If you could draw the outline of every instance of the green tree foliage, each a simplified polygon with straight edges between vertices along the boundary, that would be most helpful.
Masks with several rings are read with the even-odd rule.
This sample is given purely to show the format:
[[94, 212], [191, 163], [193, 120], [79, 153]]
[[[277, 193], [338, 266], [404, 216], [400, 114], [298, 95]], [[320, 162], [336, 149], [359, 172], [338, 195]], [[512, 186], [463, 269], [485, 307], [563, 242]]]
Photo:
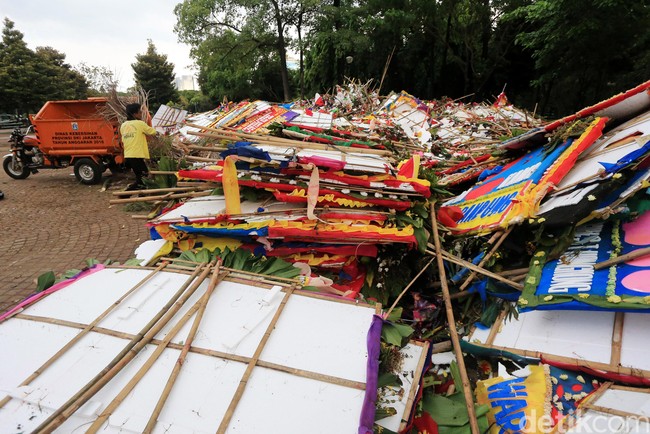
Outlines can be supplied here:
[[157, 53], [156, 48], [152, 41], [148, 39], [148, 47], [146, 53], [136, 55], [136, 62], [131, 65], [134, 72], [135, 83], [148, 92], [150, 109], [155, 112], [160, 105], [178, 101], [178, 92], [175, 87], [174, 82], [174, 65], [167, 61], [167, 55]]
[[578, 107], [588, 102], [595, 102], [647, 80], [650, 67], [650, 5], [648, 1], [604, 0], [538, 0], [511, 13], [516, 18], [525, 19], [531, 26], [516, 37], [517, 42], [527, 49], [535, 62], [536, 76], [532, 83], [541, 93], [542, 105], [546, 112], [557, 113], [566, 111], [566, 107]]
[[5, 112], [34, 113], [40, 109], [47, 100], [78, 99], [86, 98], [88, 86], [83, 76], [72, 69], [65, 61], [65, 55], [50, 47], [38, 47], [35, 52], [28, 48], [21, 32], [14, 28], [14, 23], [5, 17], [0, 46], [0, 110]]
[[35, 52], [39, 68], [38, 81], [34, 87], [34, 89], [40, 100], [44, 102], [50, 100], [63, 100], [84, 99], [88, 92], [88, 84], [84, 76], [65, 63], [65, 55], [50, 47], [37, 47]]
[[181, 90], [179, 93], [179, 106], [191, 113], [195, 113], [210, 110], [219, 105], [201, 92], [202, 91], [189, 90]]
[[[192, 53], [199, 67], [199, 82], [211, 97], [237, 99], [243, 89], [248, 89], [247, 97], [262, 97], [270, 91], [277, 95], [275, 99], [289, 100], [292, 96], [286, 59], [286, 51], [291, 41], [287, 36], [289, 27], [293, 26], [304, 13], [301, 1], [287, 2], [276, 0], [186, 0], [175, 7], [175, 13], [178, 19], [176, 30], [181, 41], [192, 46]], [[279, 96], [275, 82], [279, 79], [282, 92]]]

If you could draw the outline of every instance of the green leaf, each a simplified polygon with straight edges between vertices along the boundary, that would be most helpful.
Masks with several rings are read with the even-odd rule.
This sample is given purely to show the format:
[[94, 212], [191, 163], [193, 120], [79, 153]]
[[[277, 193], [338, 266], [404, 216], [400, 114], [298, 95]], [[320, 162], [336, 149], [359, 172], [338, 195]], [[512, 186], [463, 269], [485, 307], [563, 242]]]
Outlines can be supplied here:
[[401, 319], [403, 312], [403, 307], [397, 307], [392, 310], [390, 314], [386, 319], [387, 320], [392, 322]]
[[400, 377], [396, 375], [391, 373], [383, 373], [379, 375], [378, 380], [377, 388], [381, 388], [387, 386], [401, 386], [401, 382]]
[[41, 274], [37, 279], [37, 287], [35, 291], [40, 292], [50, 287], [54, 284], [56, 279], [55, 274], [51, 271]]
[[408, 338], [414, 333], [414, 329], [407, 325], [384, 322], [382, 329], [382, 338], [385, 342], [390, 344], [401, 347]]

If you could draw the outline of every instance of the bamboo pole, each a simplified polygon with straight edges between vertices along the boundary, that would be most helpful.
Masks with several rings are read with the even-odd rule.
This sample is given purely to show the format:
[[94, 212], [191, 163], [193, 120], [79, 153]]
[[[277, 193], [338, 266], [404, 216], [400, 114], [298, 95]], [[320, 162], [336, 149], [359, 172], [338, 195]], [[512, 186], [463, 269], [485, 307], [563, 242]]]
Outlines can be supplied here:
[[[141, 280], [105, 310], [94, 320], [86, 326], [66, 344], [45, 362], [21, 383], [19, 387], [28, 385], [39, 376], [65, 353], [90, 332], [123, 301], [155, 276], [170, 263], [164, 262]], [[7, 395], [0, 403], [0, 408], [4, 407], [12, 398]]]
[[611, 351], [610, 364], [614, 366], [619, 366], [621, 362], [621, 355], [625, 314], [622, 312], [616, 312], [615, 316], [611, 342]]
[[[216, 286], [224, 277], [218, 278], [220, 270], [218, 263], [213, 270], [209, 285], [202, 297], [185, 313], [166, 335], [146, 361], [131, 379], [108, 405], [91, 425], [86, 432], [88, 434], [95, 434], [101, 427], [111, 414], [117, 409], [155, 363], [168, 345], [188, 321], [196, 314], [188, 338], [188, 342], [191, 343], [197, 330], [208, 302]], [[165, 387], [163, 394], [169, 394], [172, 388]], [[182, 355], [187, 353], [185, 344]]]
[[247, 366], [240, 382], [228, 407], [217, 430], [217, 434], [225, 434], [237, 406], [243, 394], [249, 379], [267, 342], [279, 319], [289, 298], [293, 293], [295, 286], [288, 289], [258, 345], [256, 350]]
[[460, 373], [469, 421], [472, 434], [481, 434], [479, 429], [474, 406], [473, 394], [471, 388], [465, 365], [464, 359], [457, 330], [444, 267], [443, 258], [441, 252], [441, 245], [439, 237], [435, 206], [435, 201], [431, 203], [431, 212], [432, 228], [437, 262], [440, 280], [442, 284], [443, 299], [445, 303], [449, 330], [455, 355]]
[[56, 410], [40, 425], [36, 428], [35, 432], [49, 434], [60, 426], [119, 372], [129, 362], [134, 358], [137, 354], [166, 324], [176, 313], [200, 285], [210, 271], [210, 266], [206, 266], [196, 282], [192, 283], [201, 271], [200, 267], [194, 272], [171, 298], [168, 302], [140, 331], [106, 367], [85, 385], [72, 397]]
[[144, 194], [142, 193], [151, 194], [158, 193], [181, 192], [192, 191], [197, 189], [196, 187], [200, 188], [204, 186], [197, 186], [195, 187], [177, 187], [171, 188], [149, 189], [139, 190], [119, 191], [113, 192], [112, 195], [117, 196], [130, 196], [134, 194]]
[[597, 362], [546, 353], [534, 350], [526, 350], [515, 348], [492, 345], [488, 345], [476, 343], [471, 344], [484, 348], [500, 351], [508, 352], [530, 358], [538, 359], [542, 358], [547, 361], [561, 363], [577, 367], [584, 367], [597, 370], [619, 374], [646, 378], [650, 377], [650, 370], [641, 369], [632, 367], [614, 366], [609, 363]]
[[[501, 276], [495, 273], [489, 271], [477, 266], [470, 262], [457, 257], [448, 252], [441, 250], [443, 258], [447, 260], [475, 271], [486, 276], [502, 282], [520, 291], [524, 290], [523, 289], [523, 285], [512, 281]], [[430, 250], [425, 251], [429, 254], [436, 255], [436, 253]]]
[[612, 266], [624, 262], [641, 257], [650, 255], [650, 247], [645, 247], [617, 257], [598, 263], [594, 265], [594, 270], [598, 270]]
[[[479, 263], [477, 267], [482, 267], [494, 254], [512, 231], [512, 227], [505, 231], [495, 234], [489, 242], [488, 240], [488, 244], [494, 244], [490, 251], [484, 256]], [[477, 271], [471, 271], [470, 274], [459, 288], [461, 291], [466, 289], [477, 275]], [[495, 237], [499, 237], [497, 238], [495, 243]]]
[[184, 198], [203, 197], [211, 195], [213, 191], [202, 191], [198, 192], [192, 192], [172, 194], [152, 196], [147, 196], [135, 197], [123, 199], [113, 199], [109, 201], [109, 204], [121, 204], [137, 202], [146, 202], [171, 199]]
[[429, 261], [418, 273], [408, 284], [398, 296], [394, 302], [390, 307], [385, 316], [385, 318], [388, 318], [395, 307], [400, 300], [405, 294], [406, 292], [424, 272], [431, 264], [435, 259], [436, 259], [434, 255]]
[[[416, 394], [419, 390], [419, 387], [412, 386], [408, 396], [403, 414], [402, 422], [400, 423], [398, 432], [405, 432], [406, 424], [414, 404]], [[424, 366], [427, 359], [427, 355], [430, 344], [427, 340], [422, 346], [422, 354], [413, 373], [412, 385], [416, 385], [419, 384]]]

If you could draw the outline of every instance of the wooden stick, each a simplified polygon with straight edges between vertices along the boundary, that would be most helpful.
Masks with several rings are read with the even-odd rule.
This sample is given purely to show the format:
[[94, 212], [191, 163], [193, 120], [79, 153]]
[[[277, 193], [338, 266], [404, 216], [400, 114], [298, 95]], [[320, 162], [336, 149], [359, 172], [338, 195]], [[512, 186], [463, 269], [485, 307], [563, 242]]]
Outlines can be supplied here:
[[[505, 240], [511, 232], [513, 228], [511, 227], [504, 232], [495, 234], [492, 239], [488, 241], [488, 245], [494, 243], [492, 248], [481, 260], [478, 265], [478, 267], [482, 267], [493, 255]], [[459, 288], [461, 291], [467, 288], [477, 275], [477, 271], [472, 271], [470, 274]], [[495, 237], [499, 237], [495, 244], [494, 241]]]
[[225, 434], [237, 406], [243, 394], [248, 381], [268, 340], [280, 317], [289, 298], [293, 293], [295, 287], [290, 287], [285, 294], [281, 302], [257, 347], [257, 348], [246, 368], [242, 378], [228, 407], [220, 424], [217, 430], [217, 434]]
[[650, 370], [641, 369], [632, 367], [614, 366], [608, 363], [589, 361], [583, 359], [573, 358], [565, 356], [556, 355], [533, 350], [526, 350], [515, 348], [492, 345], [488, 345], [477, 343], [471, 343], [474, 345], [495, 350], [508, 352], [526, 357], [539, 359], [543, 358], [548, 361], [566, 364], [578, 367], [582, 367], [625, 375], [631, 375], [637, 377], [650, 377]]
[[436, 258], [432, 257], [429, 261], [418, 273], [409, 283], [398, 296], [387, 312], [384, 318], [388, 318], [395, 307], [401, 298], [403, 297], [406, 292], [415, 282], [431, 264]]
[[449, 331], [455, 355], [460, 373], [469, 421], [472, 434], [481, 434], [479, 429], [474, 406], [473, 394], [471, 389], [457, 330], [444, 267], [443, 258], [441, 252], [441, 245], [439, 237], [435, 206], [435, 201], [431, 203], [431, 212], [432, 228], [435, 246], [435, 250], [440, 280], [442, 284], [442, 289], [445, 305]]
[[[470, 262], [464, 260], [443, 250], [442, 251], [442, 256], [447, 260], [475, 271], [488, 277], [490, 277], [507, 284], [512, 287], [520, 291], [524, 290], [523, 289], [523, 285], [512, 281], [501, 276], [495, 273], [489, 271], [477, 266]], [[427, 250], [426, 252], [429, 254], [436, 255], [434, 251]]]
[[[231, 268], [225, 267], [221, 267], [222, 270], [230, 271], [253, 276], [257, 276], [265, 278], [275, 279], [288, 282], [295, 284], [300, 283], [300, 279], [291, 278], [287, 278], [278, 276], [268, 275], [261, 274], [248, 271]], [[202, 264], [194, 262], [193, 261], [183, 260], [176, 258], [167, 257], [163, 257], [159, 259], [162, 261], [171, 261], [183, 263], [192, 264], [197, 266]]]
[[196, 281], [192, 283], [200, 272], [199, 268], [193, 273], [167, 303], [141, 330], [108, 365], [59, 408], [52, 413], [43, 423], [36, 428], [35, 432], [44, 433], [51, 433], [61, 425], [93, 396], [125, 366], [133, 359], [142, 348], [147, 345], [175, 314], [200, 285], [210, 271], [210, 266], [207, 266]]
[[522, 267], [524, 268], [512, 269], [499, 272], [495, 273], [503, 277], [505, 277], [515, 275], [527, 274], [529, 271], [529, 267]]
[[403, 414], [405, 417], [400, 424], [398, 432], [403, 432], [406, 427], [406, 422], [408, 419], [408, 415], [410, 415], [413, 406], [415, 402], [415, 397], [419, 389], [416, 385], [418, 385], [422, 375], [422, 371], [425, 363], [427, 359], [428, 349], [430, 345], [428, 341], [423, 344], [422, 355], [419, 360], [413, 373], [412, 382], [412, 386], [408, 396], [407, 400]]
[[501, 311], [492, 327], [491, 328], [485, 343], [487, 345], [492, 345], [505, 319], [506, 315], [506, 310]]
[[175, 171], [157, 171], [153, 170], [148, 172], [150, 173], [148, 174], [155, 175], [175, 175], [179, 172]]
[[[208, 302], [215, 288], [221, 279], [217, 277], [220, 271], [218, 263], [213, 271], [211, 280], [207, 289], [203, 295], [181, 318], [171, 329], [142, 366], [137, 372], [115, 397], [86, 431], [87, 434], [95, 434], [101, 427], [108, 418], [121, 404], [155, 363], [168, 345], [195, 313], [197, 313], [187, 340], [191, 342], [197, 330]], [[170, 389], [164, 388], [168, 395]], [[183, 354], [187, 354], [186, 349]]]
[[646, 247], [644, 248], [638, 249], [631, 252], [608, 260], [598, 263], [594, 265], [594, 270], [598, 270], [612, 266], [624, 262], [641, 257], [650, 255], [650, 247]]
[[178, 192], [193, 191], [199, 189], [204, 188], [204, 186], [197, 186], [195, 187], [179, 187], [169, 188], [151, 189], [139, 190], [119, 191], [113, 192], [112, 195], [117, 196], [130, 196], [134, 194], [148, 194], [161, 193]]
[[190, 192], [174, 194], [161, 195], [153, 196], [149, 196], [135, 197], [123, 199], [113, 199], [109, 201], [109, 204], [121, 204], [137, 202], [148, 202], [162, 200], [174, 199], [181, 198], [185, 198], [202, 197], [211, 195], [213, 191], [200, 191], [198, 192]]
[[[124, 300], [149, 281], [167, 266], [169, 262], [164, 262], [151, 272], [140, 281], [100, 314], [96, 319], [83, 328], [83, 330], [75, 336], [65, 345], [60, 349], [19, 385], [24, 386], [28, 385], [39, 376], [65, 353], [71, 348], [80, 340], [89, 333]], [[0, 409], [10, 401], [11, 397], [7, 395], [0, 403]]]
[[610, 364], [615, 366], [619, 366], [621, 361], [621, 354], [623, 335], [624, 322], [625, 314], [622, 312], [616, 312], [614, 322], [611, 344], [611, 353]]

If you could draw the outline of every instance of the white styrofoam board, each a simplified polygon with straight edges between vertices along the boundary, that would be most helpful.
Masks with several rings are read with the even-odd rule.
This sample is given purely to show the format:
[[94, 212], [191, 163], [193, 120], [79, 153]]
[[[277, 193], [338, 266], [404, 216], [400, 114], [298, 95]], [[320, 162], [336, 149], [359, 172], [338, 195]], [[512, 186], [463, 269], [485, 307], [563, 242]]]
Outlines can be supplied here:
[[519, 315], [519, 319], [505, 322], [493, 342], [493, 346], [519, 349], [569, 357], [587, 361], [609, 363], [611, 354], [611, 338], [615, 314], [611, 312], [577, 311], [546, 311], [542, 310], [523, 313]]
[[[17, 385], [67, 342], [79, 330], [59, 325], [13, 318], [0, 325], [0, 346], [11, 356], [0, 358], [0, 390], [25, 399], [12, 399], [0, 412], [0, 426], [20, 425], [26, 430], [33, 429], [108, 363], [126, 345], [127, 339], [91, 332], [24, 390], [29, 392], [28, 397], [16, 390]], [[283, 361], [283, 353], [300, 344], [300, 354], [288, 362], [298, 369], [330, 375], [342, 373], [342, 377], [365, 383], [366, 336], [374, 310], [368, 307], [321, 300], [296, 294], [291, 297], [266, 348], [276, 361]], [[187, 360], [154, 432], [214, 432], [245, 369], [245, 364], [208, 355], [191, 353]], [[229, 429], [233, 432], [246, 432], [235, 428], [241, 423], [258, 423], [260, 410], [271, 402], [278, 408], [296, 408], [296, 401], [300, 402], [300, 415], [327, 414], [313, 432], [356, 432], [364, 391], [273, 371], [270, 375], [264, 374], [261, 389], [269, 391], [270, 395], [247, 394], [237, 411], [245, 416], [233, 419]], [[236, 351], [250, 355], [278, 306], [283, 293], [259, 287], [223, 281], [215, 290], [193, 344], [194, 348], [210, 349], [239, 333], [243, 338]], [[87, 324], [122, 294], [148, 274], [149, 270], [105, 269], [85, 277], [25, 310], [26, 314], [53, 317]], [[165, 349], [160, 358], [104, 425], [101, 432], [141, 432], [179, 353], [176, 349]], [[188, 276], [162, 271], [114, 313], [110, 315], [99, 325], [128, 333], [134, 333], [152, 316]], [[56, 432], [72, 432], [87, 427], [129, 380], [155, 348], [151, 344]], [[312, 339], [294, 341], [279, 335], [294, 324], [306, 329], [305, 320], [313, 317]], [[299, 432], [305, 427], [295, 417], [278, 419], [285, 432]], [[218, 329], [220, 316], [236, 323], [225, 332]], [[173, 341], [183, 344], [191, 319]], [[188, 305], [205, 290], [205, 281]], [[311, 366], [302, 364], [316, 359], [321, 362]], [[264, 385], [278, 376], [287, 378]], [[184, 309], [172, 318], [172, 323], [184, 313]], [[163, 338], [170, 325], [156, 337]], [[255, 409], [255, 414], [246, 413], [246, 408]], [[326, 313], [306, 312], [313, 308]], [[330, 306], [343, 307], [340, 312]], [[289, 402], [279, 400], [280, 396], [287, 398]], [[242, 327], [251, 327], [242, 334]]]

